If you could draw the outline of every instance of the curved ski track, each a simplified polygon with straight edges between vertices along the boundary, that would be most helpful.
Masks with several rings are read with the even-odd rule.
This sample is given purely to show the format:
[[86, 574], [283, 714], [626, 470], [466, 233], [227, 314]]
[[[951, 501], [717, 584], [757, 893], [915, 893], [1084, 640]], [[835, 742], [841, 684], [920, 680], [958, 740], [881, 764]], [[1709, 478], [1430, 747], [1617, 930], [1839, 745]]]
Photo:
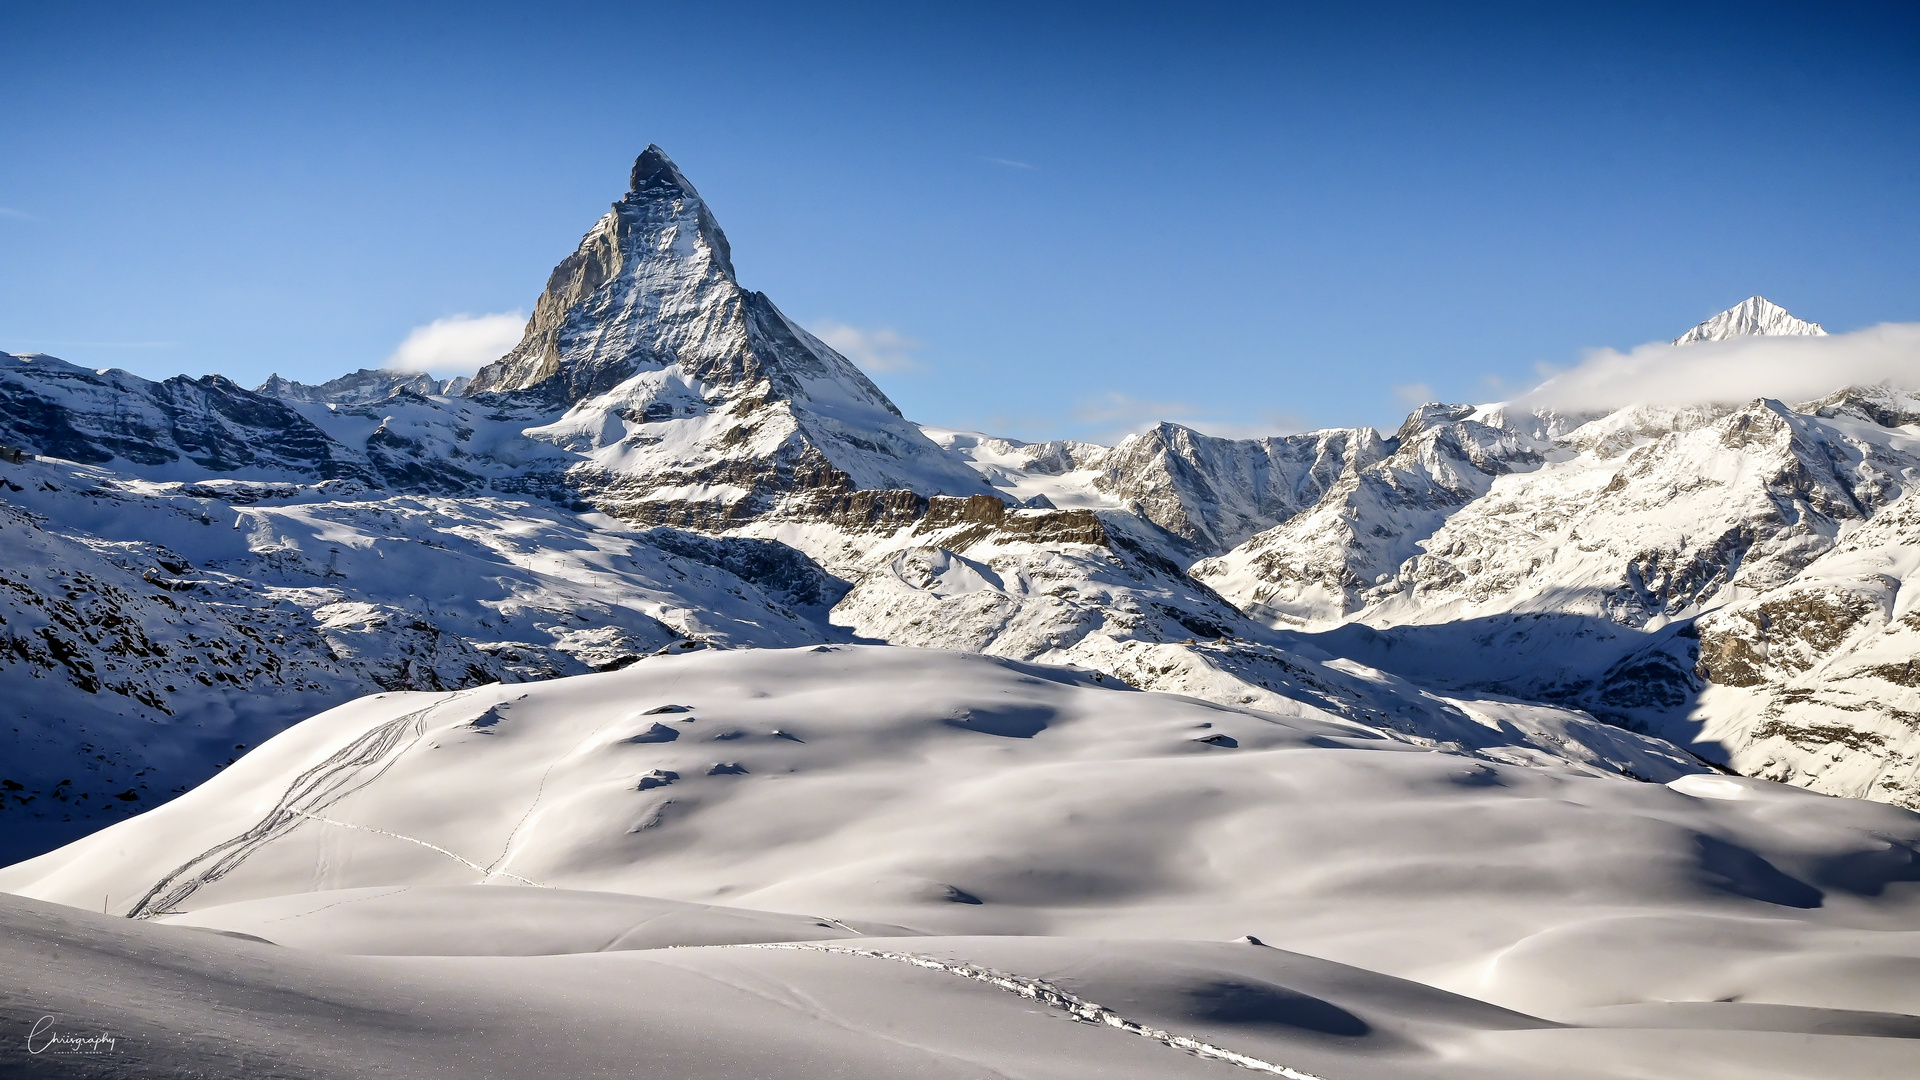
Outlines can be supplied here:
[[472, 692], [465, 691], [378, 725], [298, 776], [261, 820], [242, 833], [196, 855], [162, 878], [125, 913], [127, 918], [146, 919], [167, 913], [203, 886], [226, 876], [262, 845], [282, 835], [378, 778], [423, 734], [427, 715]]

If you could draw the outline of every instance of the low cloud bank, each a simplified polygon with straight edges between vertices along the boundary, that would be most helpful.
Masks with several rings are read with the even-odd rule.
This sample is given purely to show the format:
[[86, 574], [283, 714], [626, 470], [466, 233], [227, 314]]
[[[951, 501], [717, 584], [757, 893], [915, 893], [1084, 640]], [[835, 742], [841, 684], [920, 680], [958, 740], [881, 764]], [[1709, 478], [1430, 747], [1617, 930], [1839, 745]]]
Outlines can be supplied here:
[[1570, 410], [1610, 409], [1635, 404], [1682, 405], [1722, 402], [1738, 403], [1765, 396], [1794, 403], [1818, 398], [1844, 386], [1886, 383], [1920, 390], [1920, 323], [1888, 323], [1855, 332], [1819, 337], [1746, 337], [1685, 345], [1647, 344], [1624, 353], [1609, 349], [1590, 351], [1576, 367], [1558, 374], [1513, 402], [1524, 407]]
[[456, 315], [439, 319], [414, 329], [383, 365], [390, 370], [427, 372], [438, 376], [469, 375], [507, 353], [520, 341], [527, 317], [517, 312], [476, 316]]

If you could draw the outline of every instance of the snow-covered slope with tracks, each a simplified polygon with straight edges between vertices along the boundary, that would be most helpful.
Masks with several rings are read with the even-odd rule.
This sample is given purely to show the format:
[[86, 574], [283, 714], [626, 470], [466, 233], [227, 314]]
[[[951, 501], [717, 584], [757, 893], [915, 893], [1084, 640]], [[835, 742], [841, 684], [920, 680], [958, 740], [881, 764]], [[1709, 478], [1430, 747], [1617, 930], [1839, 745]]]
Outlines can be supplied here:
[[[7, 1000], [139, 1036], [142, 1055], [216, 1071], [240, 1054], [266, 1054], [313, 1072], [340, 1068], [311, 1027], [352, 1035], [356, 1054], [418, 1075], [438, 1024], [487, 1040], [495, 1013], [514, 1015], [515, 1040], [557, 1038], [539, 1058], [503, 1048], [461, 1064], [464, 1075], [518, 1076], [601, 1065], [603, 1049], [686, 1076], [862, 1074], [1381, 1077], [1888, 1076], [1910, 1063], [1920, 931], [1914, 884], [1920, 817], [1892, 806], [1815, 795], [1762, 781], [1693, 774], [1664, 785], [1424, 751], [1338, 719], [1286, 716], [1131, 690], [1094, 675], [944, 651], [822, 647], [653, 657], [618, 672], [445, 694], [383, 693], [297, 725], [181, 800], [0, 874]], [[134, 997], [97, 989], [159, 976], [178, 992]], [[665, 1060], [662, 1041], [698, 1037]]]

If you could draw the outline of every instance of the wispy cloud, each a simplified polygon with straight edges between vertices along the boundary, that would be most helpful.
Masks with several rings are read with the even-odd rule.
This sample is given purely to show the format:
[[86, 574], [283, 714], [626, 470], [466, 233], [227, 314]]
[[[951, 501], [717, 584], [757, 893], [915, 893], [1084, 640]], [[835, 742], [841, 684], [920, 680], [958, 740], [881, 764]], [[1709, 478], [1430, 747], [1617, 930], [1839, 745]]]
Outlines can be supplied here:
[[1009, 167], [1026, 170], [1030, 170], [1036, 168], [1032, 164], [1015, 160], [989, 156], [982, 159], [986, 161]]
[[20, 220], [35, 221], [42, 220], [37, 216], [12, 207], [0, 206], [0, 218], [8, 218]]
[[1572, 409], [1614, 408], [1630, 404], [1688, 404], [1744, 401], [1766, 396], [1792, 402], [1815, 399], [1843, 386], [1891, 382], [1904, 387], [1920, 387], [1920, 323], [1889, 323], [1854, 332], [1823, 337], [1748, 337], [1678, 346], [1651, 343], [1623, 353], [1611, 349], [1590, 351], [1573, 369], [1557, 373], [1516, 401], [1527, 406]]
[[462, 314], [439, 319], [414, 329], [387, 360], [385, 366], [394, 370], [427, 372], [442, 376], [472, 373], [510, 351], [521, 337], [526, 319], [523, 314], [516, 312], [474, 316]]
[[1296, 432], [1303, 428], [1298, 418], [1270, 411], [1253, 420], [1221, 418], [1207, 410], [1182, 401], [1142, 399], [1115, 390], [1076, 401], [1071, 417], [1093, 441], [1110, 444], [1149, 429], [1161, 422], [1174, 422], [1217, 437], [1244, 439], [1268, 437]]
[[867, 330], [831, 321], [819, 321], [807, 329], [864, 370], [873, 373], [921, 370], [922, 364], [914, 354], [923, 344], [888, 328]]
[[1391, 389], [1395, 399], [1404, 406], [1412, 408], [1435, 401], [1436, 397], [1431, 386], [1425, 383], [1396, 384]]

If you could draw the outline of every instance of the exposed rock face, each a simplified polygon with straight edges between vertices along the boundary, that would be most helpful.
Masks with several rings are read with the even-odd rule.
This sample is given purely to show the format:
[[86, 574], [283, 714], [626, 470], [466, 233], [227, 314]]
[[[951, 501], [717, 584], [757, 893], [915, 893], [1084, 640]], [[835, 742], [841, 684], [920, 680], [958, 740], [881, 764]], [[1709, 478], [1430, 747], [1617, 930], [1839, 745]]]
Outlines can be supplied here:
[[[559, 378], [558, 393], [573, 402], [610, 389], [644, 367], [665, 367], [685, 357], [712, 375], [717, 367], [736, 368], [742, 336], [740, 300], [725, 236], [695, 189], [657, 146], [650, 146], [634, 163], [628, 194], [590, 229], [575, 252], [554, 268], [520, 342], [506, 357], [482, 369], [469, 388], [471, 393], [525, 390]], [[718, 341], [703, 330], [723, 329]]]
[[1327, 430], [1244, 441], [1210, 437], [1178, 424], [1163, 423], [1143, 434], [1130, 436], [1103, 457], [1094, 486], [1207, 554], [1221, 554], [1258, 532], [1289, 519], [1317, 503], [1346, 473], [1372, 465], [1387, 456], [1387, 445], [1372, 428]]
[[1731, 765], [1743, 773], [1842, 794], [1920, 806], [1920, 504], [1907, 496], [1854, 531], [1783, 586], [1720, 608], [1698, 621], [1697, 677], [1702, 680], [1701, 707], [1692, 719], [1704, 725], [1703, 735], [1728, 746]]
[[1710, 341], [1720, 341], [1742, 336], [1823, 336], [1827, 333], [1820, 325], [1795, 318], [1781, 307], [1759, 296], [1754, 296], [1700, 324], [1674, 340], [1671, 344], [1680, 345]]
[[1123, 509], [1143, 517], [1183, 542], [1189, 554], [1220, 554], [1256, 532], [1271, 527], [1316, 504], [1345, 472], [1383, 459], [1389, 446], [1372, 428], [1324, 430], [1269, 438], [1240, 440], [1211, 437], [1178, 424], [1163, 423], [1110, 447], [1068, 440], [1031, 443], [942, 429], [926, 429], [931, 437], [972, 466], [1007, 498], [1019, 506]]

